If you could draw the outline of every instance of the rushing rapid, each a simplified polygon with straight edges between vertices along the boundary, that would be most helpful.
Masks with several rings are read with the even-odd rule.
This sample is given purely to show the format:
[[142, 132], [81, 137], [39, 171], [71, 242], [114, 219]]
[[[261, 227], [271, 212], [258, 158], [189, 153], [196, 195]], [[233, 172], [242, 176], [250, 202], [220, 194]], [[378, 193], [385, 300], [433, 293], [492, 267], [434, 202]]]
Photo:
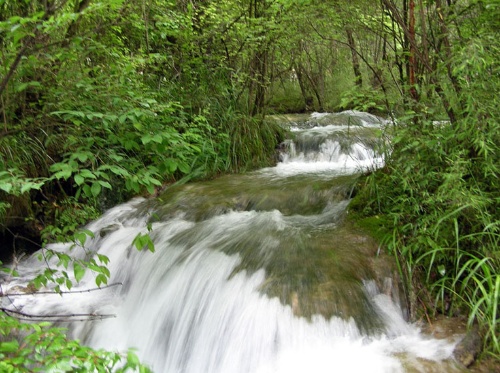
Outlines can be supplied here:
[[[59, 295], [14, 296], [6, 298], [4, 306], [32, 314], [103, 315], [102, 320], [66, 322], [71, 336], [93, 347], [120, 350], [134, 347], [143, 361], [159, 373], [375, 372], [453, 371], [452, 353], [455, 342], [427, 337], [405, 320], [403, 298], [390, 265], [377, 265], [376, 246], [368, 237], [343, 224], [355, 173], [383, 165], [383, 156], [378, 149], [377, 133], [386, 123], [379, 118], [358, 111], [338, 114], [314, 114], [302, 121], [289, 123], [293, 137], [280, 148], [280, 162], [275, 166], [244, 175], [230, 175], [211, 181], [170, 187], [156, 199], [136, 199], [111, 209], [87, 227], [94, 235], [82, 249], [72, 249], [71, 254], [80, 258], [99, 254], [109, 257], [110, 284], [121, 284], [97, 291]], [[46, 265], [33, 257], [21, 263], [18, 269], [22, 277], [9, 282], [4, 289], [14, 292]], [[132, 243], [137, 234], [150, 234], [156, 252], [136, 250]], [[95, 288], [95, 274], [88, 272], [73, 291]], [[53, 250], [70, 251], [70, 243], [52, 245]]]

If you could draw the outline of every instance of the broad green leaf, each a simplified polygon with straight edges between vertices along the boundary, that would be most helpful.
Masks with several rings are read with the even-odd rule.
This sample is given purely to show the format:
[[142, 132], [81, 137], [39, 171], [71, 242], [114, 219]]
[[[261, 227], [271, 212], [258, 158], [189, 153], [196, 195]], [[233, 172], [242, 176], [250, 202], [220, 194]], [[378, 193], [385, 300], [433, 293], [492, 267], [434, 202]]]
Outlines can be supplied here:
[[1, 184], [0, 185], [0, 190], [2, 190], [7, 193], [10, 193], [13, 187], [14, 186], [10, 183], [3, 183]]
[[189, 173], [190, 169], [190, 168], [187, 164], [183, 162], [179, 162], [178, 166], [180, 171], [184, 173], [185, 174]]
[[87, 178], [96, 179], [96, 178], [95, 174], [91, 171], [87, 169], [83, 169], [80, 171], [80, 175], [85, 178]]
[[92, 196], [91, 189], [89, 185], [84, 185], [82, 188], [84, 193], [87, 197], [91, 197]]
[[87, 161], [89, 157], [88, 154], [83, 153], [80, 153], [76, 154], [76, 156], [81, 163], [82, 161], [82, 163]]
[[108, 280], [106, 276], [102, 274], [98, 274], [96, 277], [95, 282], [98, 287], [99, 287], [103, 284], [106, 285]]
[[141, 137], [141, 143], [142, 141], [143, 145], [145, 145], [152, 141], [153, 137], [152, 135], [148, 134], [145, 135]]
[[102, 188], [100, 184], [98, 182], [94, 182], [91, 187], [91, 192], [94, 197], [97, 197], [100, 193]]
[[109, 263], [109, 258], [106, 256], [101, 254], [97, 254], [97, 256], [100, 262], [104, 264], [105, 265]]
[[165, 165], [169, 172], [173, 173], [173, 172], [177, 170], [178, 164], [174, 159], [170, 158], [169, 158], [165, 160]]
[[160, 143], [164, 140], [163, 139], [161, 134], [157, 134], [153, 136], [151, 140], [154, 142], [159, 143]]
[[79, 242], [82, 247], [85, 243], [87, 238], [87, 234], [85, 232], [79, 231], [80, 232], [75, 232], [74, 236], [75, 240]]
[[153, 242], [149, 234], [143, 234], [139, 233], [135, 238], [133, 242], [133, 243], [137, 249], [137, 250], [141, 251], [146, 248], [151, 252], [155, 252], [155, 247]]
[[81, 229], [81, 232], [86, 234], [88, 237], [95, 238], [95, 233], [88, 229]]
[[128, 351], [127, 356], [127, 363], [130, 364], [135, 367], [136, 366], [140, 364], [139, 358], [137, 356], [134, 352], [130, 351]]
[[78, 174], [74, 176], [75, 183], [80, 186], [81, 185], [85, 182], [84, 176], [83, 178], [80, 174]]
[[127, 115], [126, 114], [122, 114], [118, 119], [120, 124], [124, 124], [127, 119]]
[[74, 276], [77, 282], [80, 282], [84, 275], [86, 270], [85, 269], [82, 265], [77, 262], [74, 262], [73, 268], [74, 270]]
[[105, 181], [99, 180], [98, 183], [102, 186], [108, 189], [112, 189], [112, 187], [110, 183]]
[[62, 179], [60, 178], [67, 180], [72, 174], [72, 170], [70, 169], [65, 169], [67, 170], [60, 171], [54, 174], [54, 177], [57, 179]]
[[17, 351], [19, 348], [19, 342], [16, 340], [12, 340], [14, 341], [5, 342], [1, 342], [0, 345], [0, 352], [9, 353], [11, 353]]

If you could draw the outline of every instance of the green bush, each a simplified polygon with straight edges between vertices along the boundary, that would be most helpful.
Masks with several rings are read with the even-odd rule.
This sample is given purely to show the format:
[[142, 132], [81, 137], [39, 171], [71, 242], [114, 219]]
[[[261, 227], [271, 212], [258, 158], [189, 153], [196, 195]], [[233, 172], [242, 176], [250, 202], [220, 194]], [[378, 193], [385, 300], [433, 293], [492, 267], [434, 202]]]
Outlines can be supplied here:
[[50, 327], [50, 323], [22, 323], [0, 310], [0, 370], [6, 373], [51, 372], [108, 372], [123, 373], [131, 371], [145, 373], [150, 371], [147, 367], [141, 364], [135, 353], [131, 350], [124, 354], [100, 350], [95, 350], [84, 346], [74, 340], [68, 340], [63, 329]]

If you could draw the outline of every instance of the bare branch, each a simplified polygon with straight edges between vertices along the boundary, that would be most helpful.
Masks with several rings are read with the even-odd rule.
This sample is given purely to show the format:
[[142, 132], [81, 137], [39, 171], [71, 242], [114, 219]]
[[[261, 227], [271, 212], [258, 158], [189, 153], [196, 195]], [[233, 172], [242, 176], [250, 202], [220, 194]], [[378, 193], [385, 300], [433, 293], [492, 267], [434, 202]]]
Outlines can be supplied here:
[[0, 311], [2, 311], [10, 316], [23, 320], [40, 321], [46, 320], [53, 322], [62, 322], [85, 321], [99, 320], [116, 317], [116, 315], [110, 314], [94, 314], [90, 313], [74, 314], [44, 315], [39, 315], [31, 314], [19, 311], [1, 307]]
[[52, 294], [54, 295], [73, 294], [88, 293], [105, 289], [117, 286], [121, 286], [124, 284], [120, 283], [113, 283], [108, 285], [95, 288], [86, 289], [82, 290], [78, 290], [62, 291], [58, 292], [54, 291], [40, 291], [29, 293], [12, 293], [0, 294], [0, 298], [2, 296], [28, 296], [43, 295]]

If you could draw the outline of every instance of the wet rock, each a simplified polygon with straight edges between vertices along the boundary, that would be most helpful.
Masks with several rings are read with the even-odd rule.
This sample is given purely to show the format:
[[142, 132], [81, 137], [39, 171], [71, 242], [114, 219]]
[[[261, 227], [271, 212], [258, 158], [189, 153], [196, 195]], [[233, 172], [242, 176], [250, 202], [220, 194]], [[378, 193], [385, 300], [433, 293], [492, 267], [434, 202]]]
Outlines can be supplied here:
[[466, 367], [471, 366], [476, 359], [480, 353], [482, 348], [482, 340], [481, 336], [477, 327], [475, 326], [469, 330], [461, 341], [456, 346], [453, 354], [456, 359], [462, 364]]
[[[5, 294], [6, 296], [10, 295], [23, 294], [32, 294], [37, 292], [37, 291], [36, 287], [32, 284], [27, 284], [29, 285], [25, 286], [16, 285], [10, 288], [9, 288]], [[0, 293], [0, 295], [4, 295], [2, 294]]]
[[122, 225], [118, 224], [111, 224], [105, 227], [100, 230], [99, 235], [102, 239], [103, 238], [110, 234], [116, 231], [122, 227]]

